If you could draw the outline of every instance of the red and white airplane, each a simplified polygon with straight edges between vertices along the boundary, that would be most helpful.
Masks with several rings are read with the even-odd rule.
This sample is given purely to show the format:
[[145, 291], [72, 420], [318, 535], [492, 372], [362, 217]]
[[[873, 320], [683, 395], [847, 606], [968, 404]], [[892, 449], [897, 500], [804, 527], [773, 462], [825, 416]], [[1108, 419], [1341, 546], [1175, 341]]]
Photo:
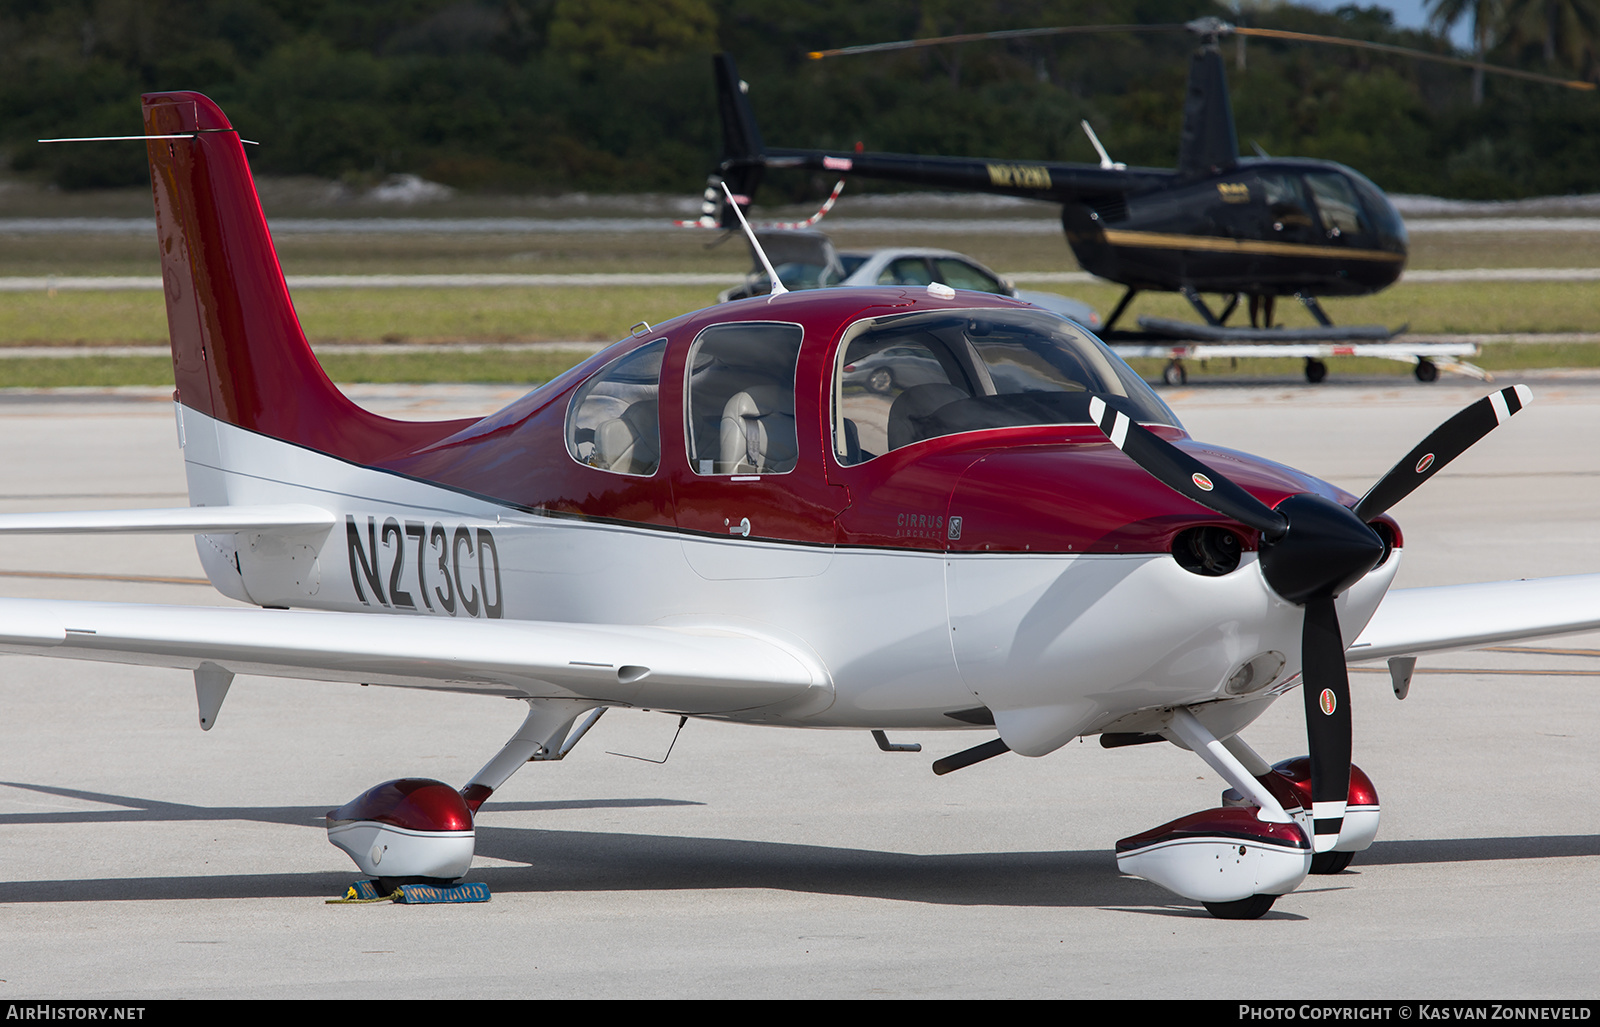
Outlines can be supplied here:
[[[1312, 872], [1336, 872], [1373, 839], [1380, 813], [1373, 784], [1353, 766], [1346, 660], [1387, 660], [1402, 695], [1417, 655], [1600, 627], [1600, 575], [1389, 592], [1403, 540], [1387, 509], [1530, 401], [1526, 388], [1504, 388], [1455, 415], [1360, 499], [1282, 465], [1195, 442], [1143, 381], [1079, 326], [1014, 299], [935, 286], [810, 291], [721, 305], [648, 327], [484, 419], [412, 423], [372, 415], [347, 400], [320, 369], [298, 324], [238, 136], [218, 106], [195, 92], [146, 95], [144, 113], [176, 380], [175, 409], [192, 506], [178, 509], [6, 515], [0, 532], [191, 532], [214, 587], [257, 610], [0, 599], [0, 650], [191, 670], [203, 729], [211, 728], [235, 674], [263, 675], [504, 696], [527, 701], [526, 722], [464, 787], [413, 778], [378, 785], [328, 817], [329, 838], [381, 883], [457, 880], [471, 866], [475, 810], [524, 763], [561, 759], [608, 706], [750, 723], [873, 731], [967, 729], [988, 738], [934, 764], [941, 774], [1008, 751], [1037, 758], [1087, 734], [1110, 746], [1165, 740], [1193, 751], [1232, 785], [1222, 803], [1117, 843], [1119, 866], [1232, 918], [1258, 917]], [[1305, 697], [1310, 756], [1273, 766], [1238, 734], [1296, 685]], [[871, 370], [892, 368], [893, 388], [868, 388]]]

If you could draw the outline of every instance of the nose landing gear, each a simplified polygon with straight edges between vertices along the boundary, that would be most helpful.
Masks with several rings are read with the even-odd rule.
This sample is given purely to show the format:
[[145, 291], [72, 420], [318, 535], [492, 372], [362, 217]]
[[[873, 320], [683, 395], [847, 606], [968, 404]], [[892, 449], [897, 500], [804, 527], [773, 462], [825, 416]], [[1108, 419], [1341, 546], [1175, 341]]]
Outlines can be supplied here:
[[1311, 842], [1311, 766], [1309, 757], [1299, 757], [1270, 766], [1237, 735], [1219, 740], [1187, 710], [1175, 710], [1164, 735], [1195, 752], [1232, 785], [1222, 796], [1222, 808], [1198, 812], [1117, 842], [1118, 867], [1125, 873], [1143, 878], [1200, 903], [1219, 919], [1256, 919], [1270, 910], [1276, 898], [1297, 888], [1307, 874], [1335, 875], [1348, 867], [1355, 854], [1371, 845], [1379, 827], [1380, 805], [1374, 783], [1357, 767], [1351, 765], [1349, 795], [1337, 841], [1332, 850], [1313, 854]]

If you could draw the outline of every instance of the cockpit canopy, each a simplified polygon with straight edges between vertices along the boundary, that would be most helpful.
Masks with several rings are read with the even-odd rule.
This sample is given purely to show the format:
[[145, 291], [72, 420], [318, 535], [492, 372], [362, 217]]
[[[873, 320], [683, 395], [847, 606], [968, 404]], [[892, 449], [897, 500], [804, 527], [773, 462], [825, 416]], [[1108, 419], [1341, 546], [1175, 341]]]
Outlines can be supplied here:
[[1096, 396], [1142, 423], [1178, 426], [1177, 418], [1143, 381], [1095, 337], [1053, 314], [1029, 309], [986, 308], [893, 315], [864, 320], [846, 330], [833, 375], [833, 436], [836, 455], [842, 464], [856, 464], [927, 439], [978, 430], [1023, 426], [1090, 423], [1089, 400]]

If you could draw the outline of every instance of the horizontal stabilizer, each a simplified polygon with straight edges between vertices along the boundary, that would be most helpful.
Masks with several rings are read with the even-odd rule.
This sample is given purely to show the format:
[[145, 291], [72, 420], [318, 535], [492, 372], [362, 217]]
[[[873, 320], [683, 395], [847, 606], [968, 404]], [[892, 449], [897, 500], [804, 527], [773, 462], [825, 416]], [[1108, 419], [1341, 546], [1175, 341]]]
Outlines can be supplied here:
[[282, 504], [88, 511], [21, 513], [0, 515], [0, 534], [58, 534], [139, 533], [216, 534], [250, 532], [285, 534], [309, 534], [330, 529], [337, 523], [333, 514], [318, 507], [300, 504]]
[[1348, 663], [1481, 648], [1506, 643], [1600, 629], [1600, 573], [1549, 578], [1395, 590], [1388, 593], [1367, 626], [1346, 654]]

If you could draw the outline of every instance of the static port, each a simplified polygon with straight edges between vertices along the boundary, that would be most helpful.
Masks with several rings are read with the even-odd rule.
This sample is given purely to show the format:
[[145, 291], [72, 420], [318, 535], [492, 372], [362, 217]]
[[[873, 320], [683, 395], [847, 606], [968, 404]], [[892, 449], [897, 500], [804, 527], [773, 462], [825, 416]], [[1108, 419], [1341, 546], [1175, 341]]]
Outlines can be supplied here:
[[1184, 530], [1175, 536], [1172, 550], [1175, 560], [1186, 570], [1202, 576], [1223, 576], [1236, 569], [1240, 561], [1242, 546], [1239, 536], [1227, 529], [1216, 526], [1202, 526]]

